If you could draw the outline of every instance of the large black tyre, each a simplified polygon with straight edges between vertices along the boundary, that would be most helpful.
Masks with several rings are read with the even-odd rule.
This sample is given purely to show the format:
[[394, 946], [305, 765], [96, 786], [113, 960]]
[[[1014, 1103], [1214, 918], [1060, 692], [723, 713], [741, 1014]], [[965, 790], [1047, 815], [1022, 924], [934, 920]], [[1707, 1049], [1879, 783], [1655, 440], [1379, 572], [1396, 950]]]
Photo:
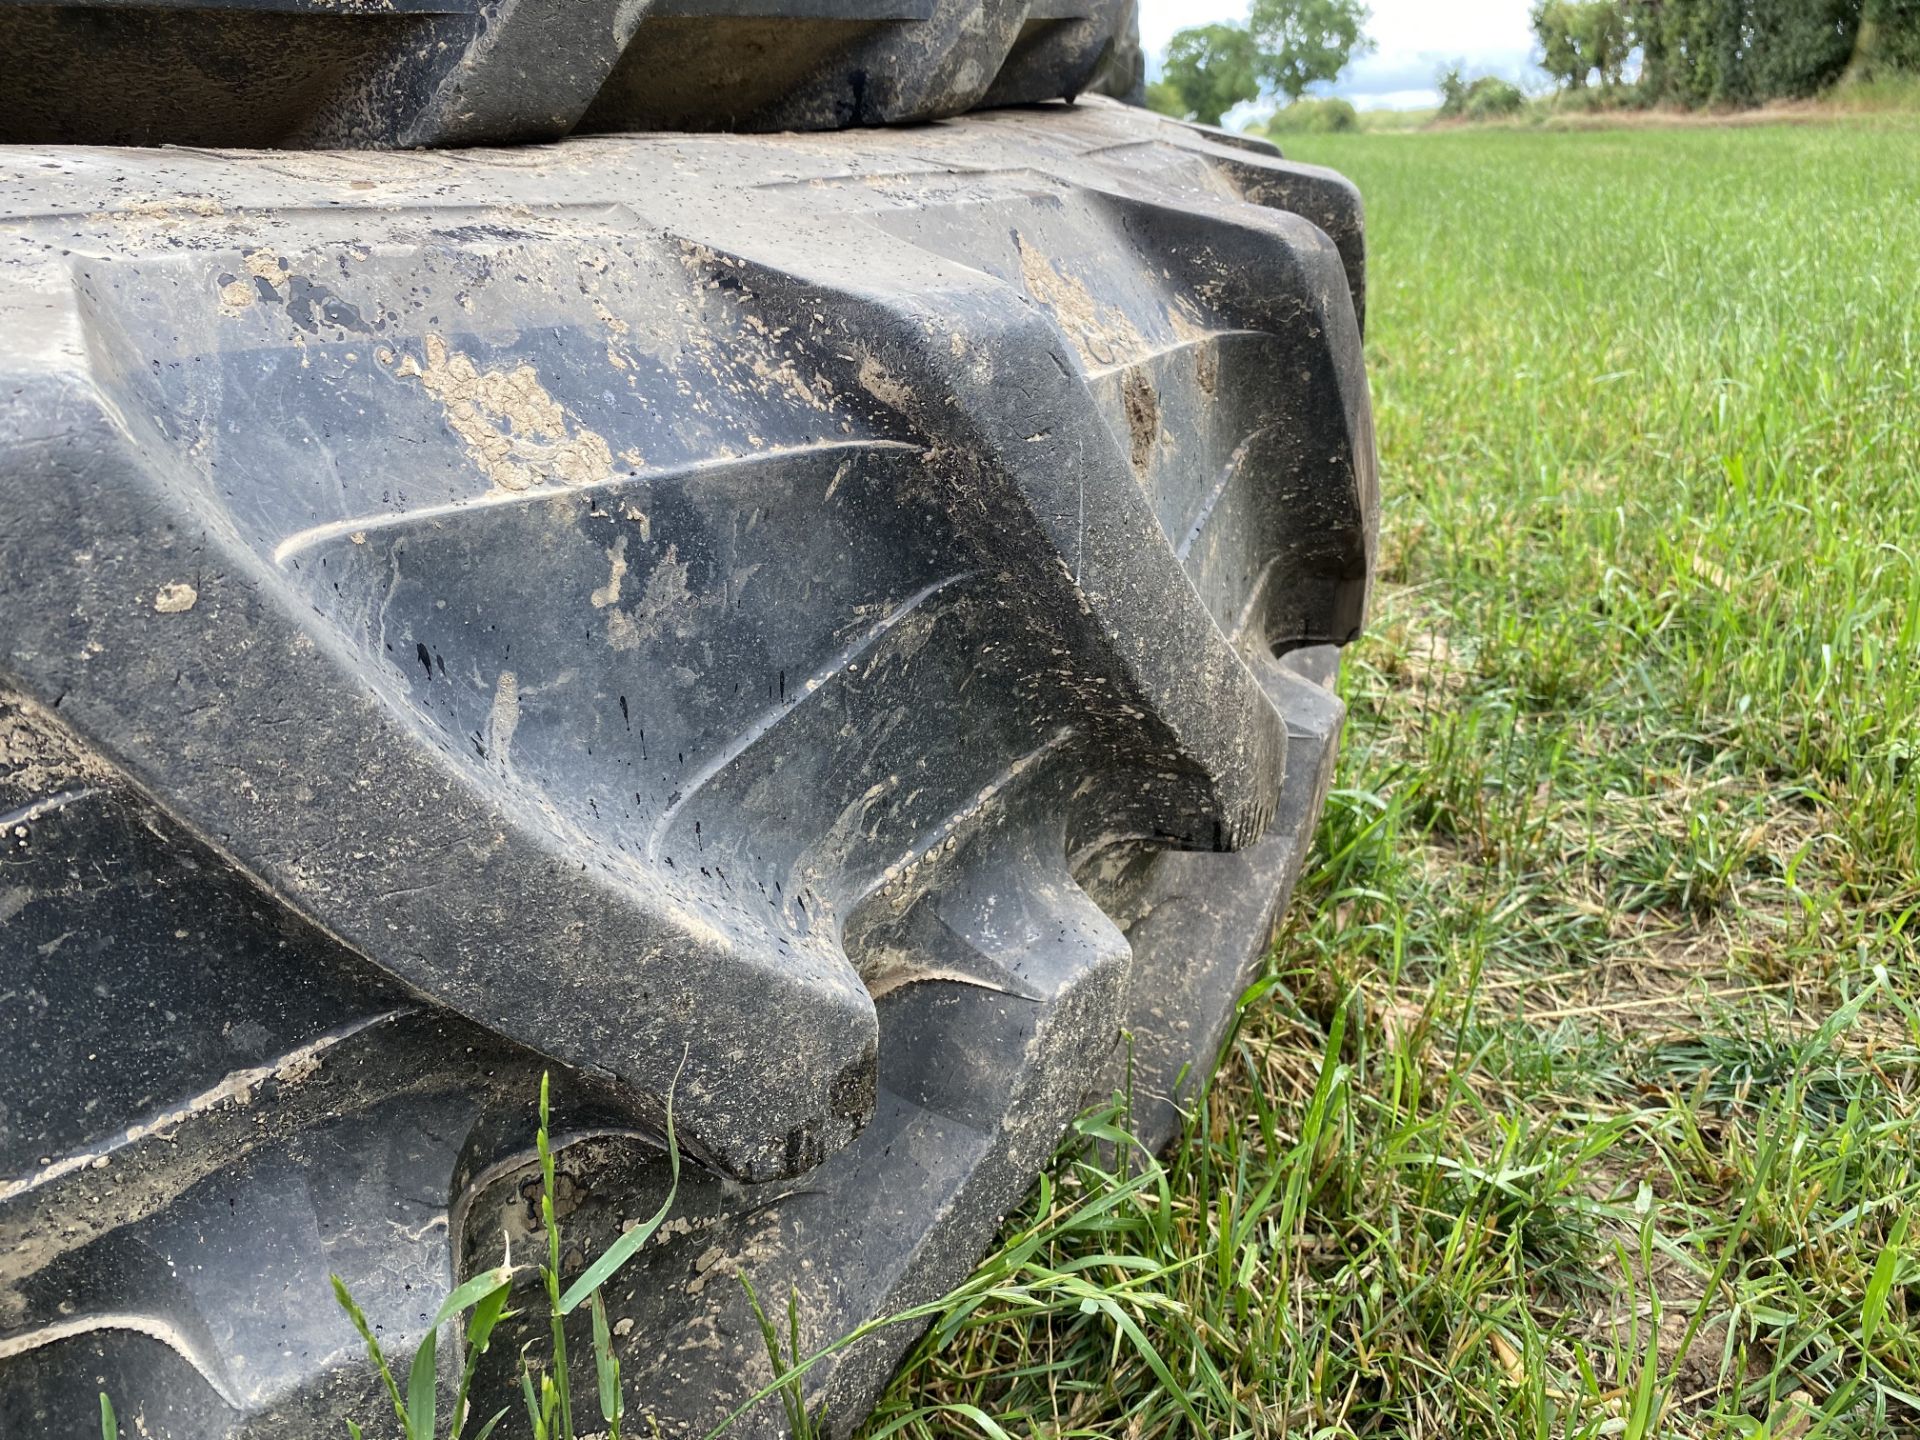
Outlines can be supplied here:
[[[1362, 225], [1356, 194], [1338, 177], [1100, 100], [912, 131], [795, 138], [596, 137], [533, 150], [380, 154], [0, 149], [0, 1413], [0, 1435], [83, 1435], [101, 1387], [152, 1437], [331, 1436], [378, 1406], [326, 1274], [344, 1276], [403, 1359], [451, 1282], [535, 1241], [525, 1193], [536, 1077], [553, 1069], [570, 1232], [591, 1252], [658, 1201], [668, 1087], [691, 1168], [675, 1217], [610, 1294], [635, 1403], [669, 1434], [699, 1433], [769, 1373], [737, 1279], [798, 1300], [806, 1345], [940, 1292], [963, 1275], [1087, 1097], [1130, 1082], [1142, 1134], [1164, 1141], [1283, 905], [1323, 795], [1342, 713], [1327, 684], [1365, 609], [1377, 498], [1361, 349]], [[838, 1428], [856, 1422], [911, 1334], [891, 1329], [813, 1373]]]
[[1033, 103], [1091, 93], [1129, 94], [1141, 83], [1134, 0], [0, 0], [0, 142], [375, 147], [490, 144], [554, 139], [576, 130], [820, 130], [934, 119], [982, 107]]

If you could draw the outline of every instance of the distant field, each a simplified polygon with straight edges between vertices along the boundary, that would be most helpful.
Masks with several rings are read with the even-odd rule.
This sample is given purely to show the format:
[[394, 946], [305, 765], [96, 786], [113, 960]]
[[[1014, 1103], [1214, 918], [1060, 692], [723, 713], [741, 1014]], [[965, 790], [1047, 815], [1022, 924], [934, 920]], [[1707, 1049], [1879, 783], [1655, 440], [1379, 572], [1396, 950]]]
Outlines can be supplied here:
[[1361, 129], [1367, 132], [1401, 132], [1415, 130], [1434, 121], [1438, 113], [1436, 108], [1405, 110], [1366, 110], [1359, 112], [1358, 118]]
[[869, 1435], [1589, 1437], [1911, 1437], [1920, 1433], [1920, 885], [1920, 132], [1802, 125], [1572, 133], [1513, 130], [1297, 138], [1295, 155], [1345, 169], [1367, 192], [1372, 222], [1372, 357], [1387, 499], [1373, 628], [1345, 670], [1352, 715], [1341, 776], [1295, 915], [1189, 1142], [1164, 1170], [1132, 1156], [1119, 1174], [1093, 1150], [1063, 1167], [889, 1396]]

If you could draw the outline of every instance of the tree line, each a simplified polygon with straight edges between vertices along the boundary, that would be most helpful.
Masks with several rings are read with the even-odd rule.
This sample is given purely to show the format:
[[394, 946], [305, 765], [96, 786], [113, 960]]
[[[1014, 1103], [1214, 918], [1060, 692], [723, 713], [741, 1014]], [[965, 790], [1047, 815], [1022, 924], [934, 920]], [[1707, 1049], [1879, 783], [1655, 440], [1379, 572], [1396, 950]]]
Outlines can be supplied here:
[[[1890, 71], [1920, 73], [1920, 0], [1534, 0], [1531, 16], [1543, 70], [1567, 92], [1599, 91], [1630, 103], [1692, 107], [1749, 105], [1814, 95], [1842, 78]], [[1159, 79], [1146, 88], [1152, 108], [1217, 126], [1233, 107], [1265, 96], [1291, 103], [1303, 124], [1350, 118], [1351, 107], [1320, 101], [1320, 108], [1297, 104], [1313, 85], [1334, 81], [1352, 59], [1370, 50], [1366, 0], [1253, 0], [1247, 22], [1191, 26], [1173, 35]], [[1494, 118], [1519, 112], [1527, 98], [1513, 83], [1492, 76], [1471, 77], [1454, 68], [1439, 77], [1444, 117]]]
[[1850, 72], [1920, 69], [1920, 0], [1536, 0], [1531, 17], [1542, 52], [1542, 68], [1567, 90], [1623, 90], [1632, 61], [1639, 60], [1632, 88], [1640, 101], [1688, 106], [1753, 104], [1817, 94]]

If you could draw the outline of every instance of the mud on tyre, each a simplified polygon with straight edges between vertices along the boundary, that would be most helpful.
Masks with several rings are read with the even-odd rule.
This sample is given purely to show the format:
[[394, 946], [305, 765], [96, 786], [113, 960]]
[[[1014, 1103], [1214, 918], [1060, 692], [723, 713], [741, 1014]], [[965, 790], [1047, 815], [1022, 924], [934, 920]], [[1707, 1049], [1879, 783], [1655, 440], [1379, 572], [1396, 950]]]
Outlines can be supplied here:
[[[529, 1239], [530, 1096], [552, 1069], [571, 1234], [591, 1253], [662, 1194], [661, 1113], [670, 1083], [690, 1173], [672, 1223], [609, 1292], [638, 1411], [672, 1434], [700, 1433], [770, 1373], [737, 1276], [797, 1301], [809, 1347], [961, 1279], [1085, 1100], [1129, 1084], [1141, 1133], [1164, 1141], [1271, 934], [1323, 797], [1342, 713], [1329, 682], [1365, 611], [1376, 511], [1373, 441], [1360, 350], [1364, 266], [1358, 198], [1332, 174], [1099, 100], [910, 130], [807, 136], [591, 136], [540, 148], [403, 153], [0, 150], [0, 1016], [0, 1433], [80, 1434], [102, 1387], [153, 1436], [319, 1436], [377, 1408], [352, 1330], [326, 1301], [328, 1272], [342, 1274], [403, 1358], [449, 1285]], [[812, 1373], [839, 1428], [861, 1415], [912, 1335], [889, 1330]], [[444, 23], [402, 2], [382, 24]]]

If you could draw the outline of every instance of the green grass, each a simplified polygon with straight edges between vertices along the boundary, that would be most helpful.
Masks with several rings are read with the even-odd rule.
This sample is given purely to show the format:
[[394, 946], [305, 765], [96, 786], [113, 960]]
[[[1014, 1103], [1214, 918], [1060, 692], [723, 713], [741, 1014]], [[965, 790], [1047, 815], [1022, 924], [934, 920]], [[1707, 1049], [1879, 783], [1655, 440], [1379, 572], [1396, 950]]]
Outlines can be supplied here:
[[949, 1320], [913, 1355], [868, 1435], [1585, 1437], [1920, 1435], [1920, 1197], [1920, 149], [1898, 128], [1802, 126], [1552, 133], [1513, 130], [1297, 138], [1295, 154], [1346, 170], [1370, 199], [1373, 291], [1369, 344], [1387, 495], [1372, 629], [1344, 670], [1352, 713], [1340, 777], [1292, 918], [1185, 1144], [1163, 1165], [1094, 1145], [1068, 1156]]

